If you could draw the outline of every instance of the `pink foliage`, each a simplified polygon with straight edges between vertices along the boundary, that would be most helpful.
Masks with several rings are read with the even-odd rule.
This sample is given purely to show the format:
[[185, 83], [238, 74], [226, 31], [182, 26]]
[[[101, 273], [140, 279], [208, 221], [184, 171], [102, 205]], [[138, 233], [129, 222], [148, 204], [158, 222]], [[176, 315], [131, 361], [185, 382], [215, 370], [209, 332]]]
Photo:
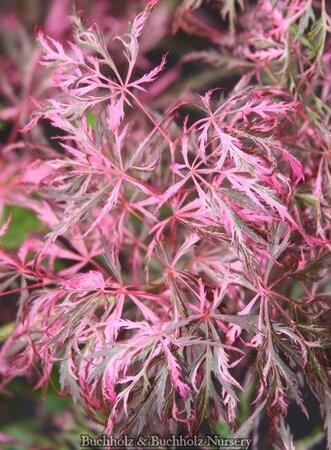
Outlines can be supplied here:
[[[7, 204], [28, 207], [43, 223], [42, 231], [25, 241], [17, 253], [0, 249], [1, 281], [4, 294], [19, 293], [19, 305], [15, 329], [0, 351], [0, 371], [4, 384], [17, 375], [32, 374], [36, 363], [42, 373], [37, 385], [47, 385], [55, 363], [60, 365], [61, 389], [83, 405], [89, 414], [111, 431], [141, 433], [144, 429], [168, 431], [185, 427], [190, 434], [200, 429], [204, 421], [226, 421], [235, 431], [241, 392], [253, 388], [252, 416], [266, 407], [281, 436], [281, 448], [295, 448], [284, 418], [292, 399], [306, 412], [297, 370], [320, 402], [328, 422], [331, 397], [328, 381], [329, 370], [326, 348], [330, 341], [327, 329], [328, 269], [330, 261], [330, 136], [327, 101], [330, 95], [330, 19], [323, 1], [268, 2], [218, 1], [217, 9], [230, 28], [221, 32], [198, 13], [207, 1], [185, 1], [177, 11], [176, 28], [204, 38], [214, 49], [186, 53], [175, 68], [169, 67], [164, 53], [153, 66], [139, 48], [151, 49], [145, 30], [149, 22], [168, 33], [164, 2], [150, 1], [125, 30], [122, 21], [111, 14], [86, 29], [78, 16], [73, 17], [73, 38], [68, 40], [68, 23], [56, 29], [52, 25], [54, 17], [67, 17], [68, 1], [55, 2], [42, 30], [37, 30], [38, 49], [33, 50], [28, 79], [18, 81], [29, 94], [21, 101], [7, 78], [0, 90], [9, 103], [0, 113], [1, 120], [12, 120], [12, 130], [2, 153], [0, 183], [0, 212]], [[225, 93], [215, 88], [199, 94], [185, 82], [179, 95], [175, 88], [184, 65], [192, 62], [236, 74], [237, 83]], [[321, 19], [308, 34], [306, 28], [315, 13]], [[110, 37], [105, 24], [111, 22], [119, 33]], [[0, 237], [10, 228], [10, 218], [0, 227]], [[284, 35], [292, 37], [294, 47], [288, 48]], [[13, 65], [13, 80], [22, 76]], [[45, 134], [48, 126], [56, 145]]]

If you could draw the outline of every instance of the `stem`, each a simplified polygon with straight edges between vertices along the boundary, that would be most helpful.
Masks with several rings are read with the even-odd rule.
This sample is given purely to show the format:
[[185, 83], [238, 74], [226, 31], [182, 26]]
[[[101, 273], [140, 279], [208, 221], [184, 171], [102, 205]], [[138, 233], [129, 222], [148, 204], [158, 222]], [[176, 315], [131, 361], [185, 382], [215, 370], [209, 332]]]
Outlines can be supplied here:
[[140, 108], [153, 124], [155, 127], [166, 140], [169, 144], [170, 147], [173, 147], [174, 144], [170, 138], [153, 117], [135, 95], [130, 92], [129, 90], [125, 89], [125, 91], [137, 104]]
[[23, 288], [18, 288], [7, 291], [0, 293], [0, 297], [2, 297], [11, 294], [24, 291], [25, 290], [32, 288], [45, 286], [47, 284], [52, 283], [52, 281], [48, 283], [42, 282], [41, 282], [34, 284], [28, 286]]

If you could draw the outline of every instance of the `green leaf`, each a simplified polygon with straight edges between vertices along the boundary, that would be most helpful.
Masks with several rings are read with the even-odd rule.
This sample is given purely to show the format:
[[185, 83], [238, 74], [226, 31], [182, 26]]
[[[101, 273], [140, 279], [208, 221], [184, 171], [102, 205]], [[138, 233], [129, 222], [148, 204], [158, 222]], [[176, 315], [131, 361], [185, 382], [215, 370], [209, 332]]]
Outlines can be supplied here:
[[71, 399], [67, 397], [61, 397], [54, 392], [49, 390], [46, 396], [42, 398], [43, 403], [48, 411], [51, 413], [58, 413], [67, 410], [71, 404]]
[[20, 247], [29, 235], [33, 232], [39, 231], [41, 227], [41, 222], [35, 215], [32, 211], [19, 206], [7, 206], [5, 209], [5, 221], [11, 213], [12, 218], [8, 230], [5, 235], [0, 238], [0, 242], [4, 247], [8, 249], [12, 249]]
[[95, 129], [97, 124], [97, 117], [90, 111], [86, 111], [86, 118], [88, 126], [89, 126], [93, 129]]
[[215, 427], [216, 434], [217, 433], [220, 437], [221, 438], [227, 438], [230, 434], [230, 429], [229, 425], [225, 422], [218, 422]]

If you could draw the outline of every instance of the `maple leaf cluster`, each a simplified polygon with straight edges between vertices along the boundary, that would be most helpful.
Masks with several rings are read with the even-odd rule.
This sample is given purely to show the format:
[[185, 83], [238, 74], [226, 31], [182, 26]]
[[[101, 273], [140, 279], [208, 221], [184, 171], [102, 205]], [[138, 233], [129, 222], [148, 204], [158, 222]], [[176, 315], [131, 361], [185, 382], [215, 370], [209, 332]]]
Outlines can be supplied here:
[[[174, 11], [162, 1], [134, 2], [141, 10], [127, 26], [127, 16], [97, 15], [87, 27], [76, 13], [72, 18], [72, 36], [68, 22], [56, 29], [50, 20], [36, 32], [37, 45], [28, 51], [28, 64], [22, 69], [16, 59], [11, 61], [12, 80], [2, 75], [1, 95], [5, 99], [0, 118], [11, 126], [7, 142], [2, 147], [0, 185], [0, 213], [10, 204], [30, 209], [43, 226], [24, 241], [16, 252], [0, 247], [2, 297], [16, 295], [18, 303], [15, 327], [0, 350], [2, 387], [16, 376], [38, 377], [37, 387], [48, 385], [53, 371], [60, 371], [61, 391], [67, 393], [110, 433], [177, 432], [198, 433], [207, 422], [211, 428], [220, 421], [229, 425], [233, 436], [258, 435], [257, 420], [265, 410], [275, 434], [274, 449], [295, 449], [286, 420], [289, 405], [294, 401], [307, 414], [303, 393], [310, 389], [321, 406], [331, 447], [331, 420], [329, 303], [330, 299], [330, 205], [331, 195], [330, 104], [331, 20], [325, 0], [309, 1], [184, 0]], [[244, 423], [238, 423], [241, 399], [245, 392], [251, 393], [250, 415]], [[180, 33], [189, 35], [181, 54], [172, 57], [175, 45], [185, 40]], [[10, 216], [0, 228], [2, 237], [10, 230]], [[7, 18], [5, 23], [10, 32], [20, 26]], [[54, 8], [52, 15], [64, 13]]]

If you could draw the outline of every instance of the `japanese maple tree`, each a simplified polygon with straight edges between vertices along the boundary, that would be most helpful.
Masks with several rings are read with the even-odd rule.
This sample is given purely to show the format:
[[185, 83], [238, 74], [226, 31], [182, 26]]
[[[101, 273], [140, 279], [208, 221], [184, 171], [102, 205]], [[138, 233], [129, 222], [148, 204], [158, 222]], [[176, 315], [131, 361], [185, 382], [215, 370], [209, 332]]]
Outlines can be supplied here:
[[[0, 115], [3, 120], [17, 120], [11, 139], [2, 147], [1, 205], [20, 205], [31, 210], [43, 224], [40, 231], [28, 237], [16, 252], [0, 247], [2, 296], [17, 295], [18, 305], [15, 327], [0, 351], [2, 387], [15, 376], [30, 376], [38, 387], [49, 385], [53, 371], [60, 371], [61, 391], [68, 394], [110, 433], [137, 436], [142, 433], [199, 433], [206, 423], [212, 430], [218, 422], [226, 423], [232, 436], [259, 438], [259, 418], [267, 411], [274, 449], [295, 449], [287, 419], [288, 407], [293, 401], [308, 415], [304, 395], [309, 389], [319, 402], [331, 449], [330, 332], [330, 203], [331, 195], [330, 104], [331, 20], [325, 0], [261, 0], [253, 2], [242, 0], [184, 0], [172, 13], [164, 0], [145, 3], [124, 32], [123, 24], [110, 15], [109, 23], [115, 23], [115, 33], [104, 24], [85, 24], [76, 11], [72, 18], [72, 35], [69, 40], [65, 30], [54, 39], [42, 29], [35, 31], [41, 57], [35, 76], [40, 88], [30, 92], [25, 103], [7, 104]], [[192, 39], [179, 58], [172, 58], [172, 47], [182, 39], [180, 33], [188, 33]], [[250, 392], [250, 416], [243, 422], [239, 420], [243, 393]], [[22, 125], [16, 115], [28, 112], [33, 114]], [[198, 71], [199, 76], [185, 80], [189, 68]], [[0, 229], [5, 238], [11, 218]], [[153, 47], [153, 29], [158, 47]]]

